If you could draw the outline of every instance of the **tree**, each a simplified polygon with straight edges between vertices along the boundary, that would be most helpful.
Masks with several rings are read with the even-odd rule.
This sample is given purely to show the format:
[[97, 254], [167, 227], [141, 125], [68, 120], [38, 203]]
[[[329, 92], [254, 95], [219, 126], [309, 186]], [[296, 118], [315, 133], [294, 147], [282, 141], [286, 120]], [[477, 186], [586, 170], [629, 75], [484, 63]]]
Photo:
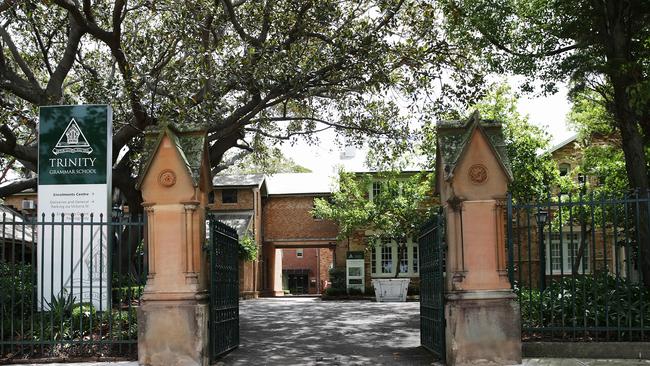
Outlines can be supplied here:
[[[416, 237], [424, 223], [431, 217], [432, 204], [431, 200], [433, 174], [424, 172], [408, 176], [398, 172], [392, 171], [361, 175], [341, 171], [339, 175], [338, 188], [333, 194], [331, 200], [319, 198], [315, 199], [314, 215], [321, 218], [331, 220], [337, 223], [339, 227], [339, 240], [348, 240], [356, 232], [360, 230], [370, 231], [369, 244], [376, 245], [383, 239], [394, 239], [398, 245], [398, 257], [397, 264], [401, 263], [405, 254], [407, 239]], [[370, 200], [368, 193], [374, 182], [380, 184], [379, 188]], [[399, 276], [400, 268], [398, 264], [395, 277]]]
[[[649, 194], [648, 146], [650, 140], [650, 2], [641, 0], [608, 0], [583, 2], [567, 0], [548, 2], [529, 0], [445, 0], [440, 3], [449, 20], [448, 29], [455, 42], [467, 42], [483, 52], [485, 65], [498, 73], [509, 72], [524, 75], [529, 79], [525, 89], [532, 90], [532, 82], [541, 82], [545, 92], [554, 92], [558, 82], [570, 82], [573, 94], [588, 90], [599, 95], [614, 127], [620, 135], [628, 184], [644, 198]], [[650, 228], [642, 223], [639, 234], [642, 255], [641, 268], [644, 279], [650, 279]], [[646, 207], [639, 211], [639, 222], [646, 223], [650, 222], [650, 213]]]
[[511, 72], [527, 76], [529, 82], [525, 87], [530, 91], [532, 82], [542, 82], [544, 91], [553, 92], [559, 82], [570, 81], [574, 93], [588, 89], [597, 93], [601, 98], [614, 126], [620, 134], [630, 188], [637, 189], [644, 194], [649, 189], [647, 163], [648, 158], [643, 146], [650, 144], [650, 104], [648, 96], [650, 91], [649, 69], [650, 51], [650, 2], [637, 0], [612, 0], [581, 2], [565, 0], [550, 2], [503, 0], [497, 2], [485, 0], [448, 0], [442, 2], [450, 23], [451, 32], [456, 41], [470, 42], [485, 52], [484, 60], [492, 70], [499, 72]]
[[513, 182], [509, 185], [509, 189], [515, 199], [525, 202], [535, 198], [544, 197], [548, 194], [548, 190], [557, 180], [559, 176], [558, 168], [548, 152], [550, 138], [548, 134], [540, 128], [531, 124], [526, 116], [521, 115], [517, 110], [516, 98], [507, 84], [497, 84], [481, 100], [469, 110], [478, 110], [482, 118], [495, 120], [502, 123], [508, 156], [510, 160], [513, 177]]
[[286, 173], [308, 173], [312, 171], [298, 164], [292, 159], [285, 157], [279, 149], [275, 148], [270, 151], [266, 150], [261, 153], [257, 151], [252, 153], [247, 154], [243, 158], [239, 156], [234, 156], [226, 158], [218, 165], [217, 170], [222, 166], [225, 168], [219, 173], [228, 174], [248, 174], [263, 173], [267, 174]]
[[[378, 146], [409, 147], [405, 142], [412, 132], [409, 119], [399, 115], [399, 107], [389, 96], [395, 93], [414, 97], [434, 81], [445, 87], [440, 95], [473, 95], [481, 73], [468, 68], [468, 60], [474, 57], [463, 46], [450, 45], [443, 30], [423, 27], [441, 16], [428, 2], [416, 0], [349, 0], [337, 1], [291, 0], [149, 1], [55, 0], [48, 2], [9, 1], [1, 3], [0, 106], [5, 123], [0, 128], [0, 152], [4, 156], [3, 164], [21, 165], [32, 172], [36, 170], [37, 106], [52, 104], [108, 103], [114, 106], [113, 183], [126, 197], [132, 212], [140, 212], [141, 195], [133, 186], [140, 161], [144, 129], [168, 121], [208, 124], [211, 166], [216, 169], [228, 150], [259, 151], [271, 140], [313, 139], [311, 134], [327, 129], [334, 129], [356, 144], [373, 138]], [[36, 185], [36, 178], [1, 187], [0, 197]], [[124, 149], [129, 151], [118, 162], [118, 153]]]
[[[621, 145], [621, 137], [611, 120], [611, 116], [606, 109], [605, 104], [600, 95], [592, 91], [585, 91], [574, 95], [571, 111], [568, 116], [568, 121], [578, 134], [578, 140], [582, 149], [582, 158], [577, 173], [593, 178], [597, 181], [597, 185], [588, 187], [591, 192], [612, 196], [628, 191], [629, 183], [625, 168], [625, 160]], [[650, 165], [650, 160], [645, 163]], [[645, 148], [650, 149], [650, 145]], [[591, 183], [587, 180], [587, 184]]]

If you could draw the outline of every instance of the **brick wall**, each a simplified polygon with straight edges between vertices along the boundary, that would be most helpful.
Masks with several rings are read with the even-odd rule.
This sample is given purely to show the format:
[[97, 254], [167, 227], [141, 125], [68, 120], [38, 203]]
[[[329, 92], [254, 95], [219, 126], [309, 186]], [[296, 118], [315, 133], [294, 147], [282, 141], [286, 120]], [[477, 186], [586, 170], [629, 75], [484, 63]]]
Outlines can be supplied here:
[[326, 248], [304, 248], [302, 258], [296, 255], [297, 249], [282, 249], [282, 267], [283, 271], [289, 269], [301, 269], [308, 270], [308, 276], [309, 288], [308, 293], [315, 294], [324, 290], [327, 286], [329, 282], [329, 278], [328, 271], [333, 262], [333, 253], [332, 249]]
[[[8, 206], [13, 206], [14, 209], [18, 211], [22, 211], [22, 200], [33, 200], [36, 205], [38, 198], [36, 193], [32, 194], [23, 194], [13, 195], [9, 196], [4, 199], [4, 204]], [[37, 210], [33, 210], [34, 214]]]
[[210, 208], [214, 210], [250, 210], [254, 208], [254, 196], [252, 188], [247, 188], [237, 189], [237, 203], [227, 204], [222, 203], [222, 187], [214, 190], [215, 197], [214, 198], [214, 204]]
[[266, 241], [271, 241], [279, 239], [297, 239], [308, 238], [312, 239], [333, 238], [338, 234], [338, 229], [336, 224], [330, 221], [314, 219], [310, 212], [313, 208], [313, 201], [316, 196], [272, 196], [267, 198], [263, 202], [263, 211], [262, 215], [264, 239]]

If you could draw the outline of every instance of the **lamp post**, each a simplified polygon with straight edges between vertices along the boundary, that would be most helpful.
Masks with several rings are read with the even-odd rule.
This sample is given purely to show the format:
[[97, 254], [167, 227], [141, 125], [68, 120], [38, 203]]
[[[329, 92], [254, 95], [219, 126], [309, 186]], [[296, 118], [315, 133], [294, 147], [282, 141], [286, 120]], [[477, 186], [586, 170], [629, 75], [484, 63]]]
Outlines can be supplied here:
[[545, 256], [544, 233], [544, 226], [547, 220], [548, 216], [548, 212], [544, 210], [539, 209], [536, 215], [536, 218], [539, 230], [539, 246], [540, 268], [541, 266], [540, 275], [540, 291], [543, 292], [546, 286], [546, 260]]

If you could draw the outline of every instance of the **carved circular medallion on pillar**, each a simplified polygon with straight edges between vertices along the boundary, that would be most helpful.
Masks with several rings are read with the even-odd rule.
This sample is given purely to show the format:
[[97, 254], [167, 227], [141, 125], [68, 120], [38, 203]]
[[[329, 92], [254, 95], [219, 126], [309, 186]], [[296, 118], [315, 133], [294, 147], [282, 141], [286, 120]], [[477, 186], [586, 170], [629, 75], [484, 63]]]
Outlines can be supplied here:
[[158, 181], [162, 186], [169, 187], [173, 186], [176, 182], [176, 174], [171, 170], [168, 169], [164, 170], [160, 173]]
[[480, 185], [485, 183], [488, 179], [488, 171], [486, 167], [481, 164], [473, 164], [469, 169], [468, 174], [470, 181], [474, 184]]

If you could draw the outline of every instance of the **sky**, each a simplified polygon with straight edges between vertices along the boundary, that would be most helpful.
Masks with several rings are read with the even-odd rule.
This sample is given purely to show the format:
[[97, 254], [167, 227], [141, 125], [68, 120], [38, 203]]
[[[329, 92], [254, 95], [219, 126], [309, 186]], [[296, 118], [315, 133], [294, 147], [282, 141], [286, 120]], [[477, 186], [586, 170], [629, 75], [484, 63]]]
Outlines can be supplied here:
[[[328, 175], [333, 175], [341, 164], [346, 170], [351, 171], [365, 171], [364, 161], [366, 156], [362, 151], [356, 150], [353, 159], [341, 159], [341, 149], [335, 141], [335, 135], [333, 131], [328, 130], [319, 135], [320, 144], [311, 146], [301, 141], [293, 145], [286, 143], [282, 144], [281, 149], [286, 157], [293, 159], [296, 163], [309, 169], [313, 172]], [[560, 87], [559, 91], [553, 95], [542, 97], [521, 97], [518, 102], [518, 112], [529, 116], [529, 122], [541, 127], [552, 136], [551, 145], [552, 146], [570, 137], [573, 133], [566, 124], [566, 116], [570, 109], [570, 105], [567, 99], [567, 87]]]

